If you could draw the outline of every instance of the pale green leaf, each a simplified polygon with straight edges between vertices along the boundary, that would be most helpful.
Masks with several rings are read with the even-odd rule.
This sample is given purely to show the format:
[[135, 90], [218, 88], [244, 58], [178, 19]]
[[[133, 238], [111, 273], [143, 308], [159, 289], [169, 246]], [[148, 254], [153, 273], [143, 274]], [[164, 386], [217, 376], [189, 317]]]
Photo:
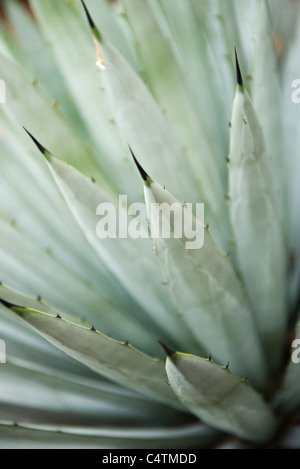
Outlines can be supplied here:
[[[221, 95], [225, 105], [226, 115], [224, 125], [228, 126], [230, 117], [230, 111], [234, 94], [235, 84], [235, 79], [233, 71], [232, 56], [233, 50], [231, 44], [228, 44], [227, 36], [224, 27], [224, 18], [222, 14], [220, 2], [209, 0], [203, 0], [200, 2], [197, 0], [191, 0], [192, 7], [199, 26], [203, 31], [210, 54], [214, 69], [212, 73], [214, 79], [217, 83], [214, 88], [219, 100]], [[216, 92], [219, 88], [220, 92]], [[248, 8], [250, 7], [248, 1]], [[220, 122], [217, 129], [219, 129]]]
[[[254, 321], [247, 297], [239, 281], [227, 256], [219, 248], [209, 230], [201, 226], [201, 222], [192, 217], [188, 207], [179, 203], [176, 199], [157, 183], [147, 179], [144, 190], [152, 236], [159, 227], [160, 223], [159, 214], [152, 213], [153, 203], [168, 207], [163, 216], [170, 233], [165, 235], [160, 234], [154, 241], [155, 249], [168, 285], [174, 298], [179, 305], [183, 312], [183, 318], [194, 335], [209, 356], [210, 352], [218, 362], [224, 364], [229, 360], [235, 373], [240, 376], [249, 378], [255, 386], [262, 387], [265, 379], [265, 364]], [[168, 210], [174, 203], [177, 208], [174, 218], [168, 219]], [[194, 241], [185, 230], [190, 224], [191, 219]], [[201, 246], [202, 233], [205, 238]], [[194, 243], [193, 247], [189, 247], [188, 243]], [[184, 351], [189, 351], [186, 344]]]
[[[99, 376], [94, 373], [85, 366], [72, 358], [52, 345], [42, 337], [31, 327], [16, 315], [9, 313], [6, 307], [0, 303], [0, 317], [1, 327], [0, 338], [6, 342], [6, 362], [21, 367], [37, 372], [47, 373], [69, 379], [78, 380], [83, 384], [87, 379], [89, 383], [93, 382], [93, 384], [100, 381]], [[43, 304], [41, 304], [39, 309], [43, 309]]]
[[6, 14], [17, 32], [18, 38], [17, 42], [12, 34], [7, 34], [9, 42], [14, 47], [9, 47], [16, 62], [22, 66], [22, 70], [29, 80], [36, 80], [38, 85], [48, 98], [60, 106], [66, 116], [72, 123], [77, 132], [81, 133], [85, 126], [84, 122], [81, 118], [68, 91], [64, 78], [55, 63], [48, 45], [41, 38], [38, 26], [32, 15], [30, 15], [27, 8], [15, 1], [6, 1]]
[[[12, 221], [15, 226], [39, 245], [55, 253], [64, 265], [85, 276], [91, 275], [95, 278], [100, 269], [104, 274], [92, 251], [74, 220], [61, 196], [44, 160], [38, 157], [31, 141], [20, 126], [19, 128], [3, 119], [0, 124], [4, 135], [0, 140], [0, 160], [1, 168], [0, 177], [1, 219], [3, 214]], [[0, 107], [0, 113], [4, 107]]]
[[[210, 14], [212, 1], [202, 1], [205, 18], [197, 16], [197, 10], [192, 1], [183, 2], [179, 0], [159, 0], [161, 11], [170, 27], [170, 36], [173, 40], [168, 44], [177, 56], [177, 66], [181, 68], [189, 93], [193, 101], [193, 106], [196, 111], [200, 126], [205, 129], [205, 133], [210, 135], [210, 145], [216, 145], [215, 156], [219, 158], [220, 166], [225, 181], [225, 171], [223, 155], [228, 146], [227, 109], [225, 105], [224, 86], [224, 73], [222, 77], [222, 87], [219, 81], [219, 72], [213, 59], [210, 43], [207, 39], [204, 23], [208, 27], [214, 20], [214, 15]], [[125, 4], [135, 4], [130, 0], [125, 0]], [[195, 60], [194, 57], [201, 57], [201, 60]], [[143, 62], [144, 55], [139, 58]], [[135, 30], [138, 27], [134, 24]]]
[[[128, 225], [123, 221], [128, 216], [126, 207], [112, 199], [96, 184], [92, 182], [74, 169], [47, 153], [48, 162], [53, 175], [67, 202], [71, 211], [89, 242], [102, 261], [138, 304], [140, 312], [148, 312], [144, 315], [143, 322], [147, 321], [151, 328], [158, 326], [164, 337], [169, 337], [172, 343], [181, 344], [188, 341], [195, 351], [197, 346], [181, 321], [173, 301], [163, 284], [158, 267], [150, 247], [152, 242], [148, 239], [132, 238], [126, 232], [124, 237], [118, 235], [121, 224], [126, 230], [131, 218], [128, 217]], [[117, 229], [116, 238], [110, 237], [99, 239], [97, 228], [100, 218], [97, 214], [97, 207], [103, 203], [109, 203], [114, 210], [117, 221]], [[146, 225], [146, 221], [141, 220], [142, 225]]]
[[283, 228], [279, 221], [273, 185], [270, 158], [266, 151], [263, 133], [254, 108], [246, 89], [238, 84], [233, 106], [230, 151], [230, 206], [232, 223], [237, 245], [237, 255], [240, 269], [256, 318], [260, 333], [271, 367], [276, 369], [280, 364], [284, 336], [287, 325], [287, 255], [283, 235]]
[[246, 85], [251, 82], [252, 63], [250, 59], [252, 50], [253, 30], [255, 20], [255, 16], [257, 4], [257, 0], [254, 0], [250, 2], [246, 0], [222, 0], [216, 2], [219, 15], [219, 19], [223, 33], [223, 39], [226, 45], [227, 60], [230, 62], [233, 81], [235, 77], [234, 47], [236, 47], [238, 51], [241, 66], [244, 71]]
[[[1, 266], [0, 281], [31, 295], [39, 295], [60, 307], [76, 311], [80, 304], [87, 309], [91, 320], [108, 333], [117, 329], [116, 324], [120, 325], [123, 334], [128, 323], [127, 332], [133, 331], [132, 324], [124, 310], [131, 312], [137, 311], [137, 306], [126, 290], [110, 272], [95, 254], [65, 203], [44, 159], [37, 154], [35, 148], [22, 128], [19, 132], [1, 122], [5, 135], [0, 141], [1, 156], [0, 189], [1, 205], [0, 209], [1, 253]], [[99, 294], [109, 299], [109, 303], [120, 303], [124, 321], [122, 326], [121, 318], [109, 313], [111, 307], [102, 309], [102, 316], [110, 320], [112, 329], [99, 322]], [[134, 337], [139, 337], [144, 344], [142, 329]], [[138, 321], [143, 322], [144, 315], [138, 314]], [[63, 284], [69, 284], [71, 288], [61, 289]], [[125, 339], [133, 340], [129, 334]], [[78, 294], [74, 303], [74, 299], [78, 290]], [[18, 250], [18, 257], [14, 256]]]
[[[136, 152], [143, 154], [152, 172], [162, 174], [163, 183], [177, 191], [179, 197], [190, 197], [191, 201], [198, 200], [200, 192], [198, 183], [195, 179], [189, 163], [186, 159], [180, 147], [174, 134], [168, 125], [163, 114], [147, 88], [141, 79], [120, 54], [112, 45], [104, 43], [102, 47], [105, 61], [105, 70], [101, 71], [102, 79], [121, 135], [125, 144], [129, 143]], [[180, 184], [179, 175], [183, 176]]]
[[[113, 419], [120, 422], [123, 417], [129, 418], [129, 412], [133, 418], [147, 420], [150, 426], [159, 417], [161, 423], [164, 419], [167, 423], [184, 422], [190, 420], [187, 414], [180, 414], [169, 407], [150, 400], [146, 397], [103, 378], [47, 341], [19, 317], [0, 304], [1, 333], [0, 338], [6, 342], [6, 366], [1, 366], [0, 411], [2, 417], [12, 418], [19, 423], [29, 421], [37, 423], [48, 422], [65, 424], [73, 422], [78, 418], [77, 423], [84, 424], [102, 422], [104, 418]], [[17, 296], [9, 293], [6, 299], [17, 300]], [[74, 395], [75, 401], [71, 399], [67, 400], [64, 393]], [[27, 297], [27, 306], [35, 302]], [[41, 309], [46, 305], [40, 304]], [[78, 399], [82, 401], [80, 405]]]
[[177, 423], [188, 421], [187, 416], [160, 404], [151, 401], [112, 383], [99, 383], [99, 385], [83, 376], [77, 376], [67, 375], [63, 376], [61, 372], [40, 372], [7, 363], [1, 366], [0, 407], [1, 419], [15, 421], [19, 424], [25, 423], [60, 425], [84, 426], [111, 425], [126, 425], [129, 419], [133, 426], [147, 423], [151, 427], [158, 420], [163, 424]]
[[267, 153], [271, 162], [270, 166], [273, 180], [275, 202], [277, 215], [282, 227], [286, 232], [287, 210], [286, 178], [282, 176], [287, 174], [287, 161], [283, 145], [282, 118], [281, 87], [279, 71], [279, 60], [275, 50], [273, 31], [268, 5], [266, 0], [261, 0], [258, 4], [254, 33], [253, 68], [252, 97], [254, 106], [263, 130]]
[[[32, 0], [31, 3], [42, 34], [48, 44], [54, 60], [68, 87], [68, 92], [80, 114], [86, 128], [78, 134], [89, 150], [89, 154], [105, 176], [104, 185], [109, 184], [116, 191], [127, 194], [135, 200], [138, 196], [138, 192], [133, 184], [129, 183], [133, 176], [133, 171], [126, 154], [126, 147], [123, 146], [103, 89], [99, 72], [95, 66], [96, 58], [95, 50], [84, 14], [83, 8], [80, 1], [72, 2], [57, 0], [43, 2]], [[108, 37], [119, 46], [122, 51], [128, 50], [124, 37], [118, 25], [120, 20], [115, 12], [104, 2], [100, 9], [94, 0], [92, 6], [95, 14], [100, 16], [100, 23], [108, 33]], [[52, 149], [55, 154], [60, 154], [63, 160], [70, 162], [63, 153], [59, 153], [59, 149], [49, 141], [48, 147]], [[38, 135], [42, 136], [41, 130], [31, 127], [25, 120], [24, 125]], [[91, 172], [87, 175], [101, 181], [95, 171]], [[87, 162], [81, 153], [80, 160], [87, 170]], [[56, 135], [56, 141], [59, 146], [63, 143]], [[74, 150], [73, 155], [79, 154], [78, 150]], [[43, 138], [46, 147], [47, 140]], [[74, 165], [78, 170], [79, 166]]]
[[63, 425], [73, 424], [78, 425], [90, 425], [99, 423], [99, 421], [108, 423], [113, 421], [121, 423], [123, 419], [127, 420], [130, 416], [134, 421], [138, 416], [139, 402], [133, 407], [129, 397], [122, 398], [115, 396], [110, 392], [103, 392], [78, 383], [73, 383], [61, 378], [31, 371], [7, 364], [1, 367], [0, 412], [3, 420], [12, 419], [20, 423], [28, 421], [42, 424], [44, 422]]
[[[117, 281], [107, 282], [101, 274], [100, 265], [98, 271], [99, 287], [92, 277], [82, 277], [61, 263], [59, 257], [52, 253], [37, 246], [18, 231], [15, 227], [3, 222], [0, 217], [0, 227], [1, 243], [0, 247], [1, 263], [1, 281], [24, 293], [41, 297], [44, 302], [50, 303], [66, 314], [81, 317], [84, 311], [84, 319], [87, 324], [93, 325], [120, 340], [129, 341], [147, 353], [154, 353], [155, 348], [161, 350], [156, 341], [159, 330], [152, 325], [145, 315], [137, 314], [137, 305], [132, 299], [124, 294], [124, 290], [119, 287]], [[16, 292], [0, 286], [2, 298], [9, 302], [22, 306], [27, 306], [39, 310], [43, 307], [41, 302], [36, 301], [28, 304], [28, 300]], [[15, 256], [16, 249], [20, 250], [19, 255]], [[42, 311], [51, 312], [51, 310], [42, 309]]]
[[[105, 70], [101, 71], [104, 85], [123, 139], [138, 153], [143, 154], [153, 174], [158, 174], [158, 168], [162, 178], [161, 183], [168, 186], [180, 198], [192, 201], [201, 200], [206, 203], [208, 220], [221, 243], [228, 248], [231, 238], [229, 220], [224, 197], [226, 184], [226, 179], [221, 177], [225, 170], [225, 164], [222, 156], [223, 170], [216, 157], [221, 153], [220, 148], [213, 152], [216, 139], [213, 135], [208, 139], [205, 132], [194, 113], [191, 96], [186, 95], [184, 88], [185, 79], [175, 63], [167, 67], [174, 53], [169, 47], [164, 53], [168, 58], [167, 62], [161, 57], [155, 59], [155, 64], [162, 67], [158, 76], [156, 72], [152, 75], [162, 77], [166, 74], [165, 80], [158, 82], [163, 84], [163, 92], [154, 95], [166, 111], [166, 116], [164, 116], [157, 103], [141, 79], [117, 50], [104, 39], [101, 44]], [[151, 28], [153, 13], [146, 2], [140, 19], [151, 23], [145, 30], [141, 21], [137, 20], [132, 25], [142, 27], [144, 37], [148, 37], [148, 41], [139, 43], [148, 48], [150, 32], [153, 43], [149, 54], [163, 53], [165, 42], [158, 40], [162, 33]], [[131, 9], [140, 17], [140, 3]], [[168, 120], [172, 115], [176, 120], [176, 125], [172, 126]], [[167, 96], [167, 103], [164, 102], [163, 96]], [[177, 182], [180, 174], [181, 182]]]
[[[33, 76], [29, 78], [20, 65], [13, 62], [4, 57], [0, 53], [1, 78], [8, 84], [6, 94], [7, 106], [1, 106], [0, 113], [8, 123], [12, 123], [17, 132], [22, 130], [24, 125], [29, 129], [44, 136], [45, 140], [45, 144], [57, 149], [60, 148], [60, 153], [64, 159], [75, 166], [81, 171], [89, 176], [99, 180], [107, 187], [113, 186], [113, 184], [109, 179], [108, 174], [104, 177], [105, 172], [96, 161], [95, 156], [91, 150], [79, 137], [78, 133], [69, 124], [58, 104], [54, 102], [50, 98], [45, 95]], [[51, 122], [51, 128], [49, 128], [44, 122]], [[26, 96], [26, 106], [24, 106], [24, 96]], [[24, 133], [24, 141], [26, 136]]]
[[98, 332], [55, 316], [26, 308], [20, 308], [12, 306], [11, 310], [37, 330], [40, 334], [54, 345], [98, 373], [123, 385], [167, 403], [172, 406], [178, 407], [177, 399], [168, 385], [162, 361], [152, 358], [138, 351], [128, 344], [116, 341]]
[[117, 427], [113, 428], [106, 426], [98, 428], [68, 427], [59, 428], [48, 426], [39, 426], [29, 425], [17, 426], [10, 423], [1, 422], [0, 429], [0, 449], [7, 449], [21, 448], [31, 449], [45, 449], [54, 447], [57, 449], [119, 449], [160, 448], [170, 449], [202, 447], [216, 443], [220, 440], [220, 434], [214, 430], [199, 424], [178, 426], [173, 428], [168, 426], [156, 427], [151, 429], [144, 427], [138, 427], [129, 429], [125, 427]]
[[172, 388], [184, 405], [204, 422], [209, 425], [234, 434], [244, 439], [259, 443], [268, 441], [273, 435], [278, 425], [275, 418], [270, 409], [261, 396], [247, 383], [239, 379], [228, 370], [215, 364], [211, 360], [183, 354], [173, 353], [167, 358], [166, 369]]

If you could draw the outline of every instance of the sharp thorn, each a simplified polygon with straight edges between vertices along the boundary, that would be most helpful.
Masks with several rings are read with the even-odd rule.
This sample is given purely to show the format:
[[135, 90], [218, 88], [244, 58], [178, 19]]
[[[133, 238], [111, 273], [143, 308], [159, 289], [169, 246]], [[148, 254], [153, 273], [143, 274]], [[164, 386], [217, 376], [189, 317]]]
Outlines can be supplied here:
[[90, 26], [92, 30], [93, 29], [95, 28], [95, 26], [94, 22], [84, 1], [85, 0], [81, 0], [81, 2], [83, 6], [85, 12]]
[[158, 340], [159, 344], [161, 345], [165, 352], [168, 357], [171, 357], [175, 352], [168, 347], [160, 340]]
[[92, 18], [90, 13], [84, 1], [85, 0], [81, 0], [82, 5], [84, 9], [88, 22], [94, 36], [101, 44], [102, 41], [102, 37]]
[[241, 72], [238, 59], [236, 47], [235, 49], [235, 54], [236, 70], [236, 74], [237, 84], [242, 87], [243, 87], [243, 81]]
[[26, 309], [25, 307], [13, 304], [6, 301], [2, 299], [0, 299], [0, 303], [4, 305], [6, 308], [11, 309], [15, 307], [15, 308]]
[[24, 127], [23, 128], [33, 141], [42, 154], [45, 155], [47, 153], [49, 154], [50, 152], [38, 142], [32, 134]]
[[130, 151], [136, 165], [138, 169], [143, 180], [146, 181], [150, 179], [149, 175], [148, 175], [137, 160], [130, 146], [128, 145]]

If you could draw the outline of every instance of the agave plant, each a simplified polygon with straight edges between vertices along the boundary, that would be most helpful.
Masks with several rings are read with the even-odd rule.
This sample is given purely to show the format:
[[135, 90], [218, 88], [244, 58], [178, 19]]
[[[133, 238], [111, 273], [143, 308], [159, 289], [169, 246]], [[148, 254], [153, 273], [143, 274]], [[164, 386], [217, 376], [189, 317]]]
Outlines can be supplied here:
[[[293, 1], [199, 0], [85, 0], [31, 0], [26, 9], [15, 1], [5, 2], [5, 16], [1, 23], [0, 188], [0, 301], [2, 363], [0, 367], [0, 448], [207, 448], [300, 447], [300, 367], [297, 352], [300, 283], [299, 171], [300, 167], [297, 96], [300, 37], [298, 3]], [[154, 237], [159, 215], [150, 218], [152, 203], [170, 207], [179, 202], [179, 215], [189, 215], [196, 230], [204, 231], [204, 243], [197, 249], [186, 249], [187, 235], [175, 236], [175, 219], [169, 221], [170, 237]], [[145, 203], [148, 215], [134, 220], [141, 236], [98, 237], [99, 203], [114, 207], [118, 228], [125, 216], [133, 220], [129, 207], [136, 202]], [[197, 221], [195, 203], [204, 203], [204, 223]]]

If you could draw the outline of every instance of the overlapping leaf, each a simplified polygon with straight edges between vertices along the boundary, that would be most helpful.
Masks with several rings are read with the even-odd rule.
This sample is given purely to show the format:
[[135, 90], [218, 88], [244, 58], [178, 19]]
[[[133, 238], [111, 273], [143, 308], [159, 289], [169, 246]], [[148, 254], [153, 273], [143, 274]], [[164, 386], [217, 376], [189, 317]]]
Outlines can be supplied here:
[[[207, 354], [212, 353], [219, 363], [226, 363], [229, 359], [236, 374], [250, 379], [257, 386], [262, 388], [265, 378], [265, 364], [257, 333], [255, 324], [246, 294], [241, 285], [226, 254], [220, 250], [210, 232], [196, 219], [191, 214], [185, 204], [181, 204], [161, 186], [150, 179], [140, 168], [145, 180], [144, 191], [152, 235], [156, 233], [160, 234], [154, 240], [155, 249], [171, 293], [183, 312], [183, 318], [195, 337], [205, 349]], [[188, 219], [192, 223], [193, 238], [201, 240], [203, 229], [205, 232], [203, 245], [188, 248], [192, 237], [186, 234]], [[161, 224], [159, 212], [152, 214], [154, 204], [167, 208], [166, 212], [162, 211], [164, 220], [169, 229], [165, 236], [159, 230]], [[173, 205], [178, 208], [173, 217], [168, 217]], [[178, 233], [178, 219], [181, 230], [180, 237]]]
[[8, 307], [32, 326], [44, 337], [60, 349], [102, 375], [119, 383], [166, 402], [178, 408], [177, 399], [168, 385], [162, 361], [152, 359], [136, 350], [126, 343], [121, 343], [107, 337], [95, 330], [81, 326], [56, 316], [27, 308], [20, 308], [16, 305], [5, 303]]
[[209, 360], [204, 360], [198, 357], [176, 353], [171, 353], [167, 360], [166, 369], [172, 387], [182, 403], [188, 407], [192, 412], [208, 424], [237, 435], [242, 438], [259, 443], [267, 442], [273, 436], [278, 424], [269, 407], [258, 393], [248, 384], [240, 380], [225, 368], [221, 368]]
[[282, 226], [276, 204], [270, 157], [266, 150], [263, 132], [251, 100], [243, 84], [241, 73], [237, 63], [237, 71], [238, 85], [233, 105], [230, 152], [230, 206], [232, 223], [237, 245], [237, 254], [240, 268], [256, 318], [264, 345], [271, 367], [276, 368], [280, 363], [285, 331], [287, 327], [287, 255]]

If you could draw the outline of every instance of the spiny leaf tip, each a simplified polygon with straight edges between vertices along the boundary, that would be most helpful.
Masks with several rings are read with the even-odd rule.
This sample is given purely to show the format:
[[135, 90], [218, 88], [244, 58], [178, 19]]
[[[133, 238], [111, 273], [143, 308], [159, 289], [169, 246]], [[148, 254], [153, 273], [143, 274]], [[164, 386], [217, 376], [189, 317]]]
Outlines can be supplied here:
[[236, 47], [235, 49], [235, 56], [236, 70], [236, 74], [237, 84], [242, 87], [243, 85], [243, 81], [241, 72], [238, 59]]
[[23, 128], [30, 137], [41, 152], [44, 156], [47, 152], [49, 154], [50, 152], [38, 142], [32, 134], [24, 127]]
[[95, 24], [90, 14], [84, 1], [85, 0], [81, 0], [81, 2], [85, 11], [89, 24], [92, 30], [93, 29], [95, 28]]
[[161, 345], [165, 352], [168, 357], [171, 357], [175, 352], [168, 347], [160, 340], [158, 340], [159, 344]]
[[102, 37], [100, 32], [96, 26], [86, 5], [84, 1], [85, 0], [81, 0], [86, 16], [88, 20], [89, 25], [92, 31], [95, 38], [101, 43], [102, 41]]
[[137, 160], [130, 146], [128, 145], [132, 156], [137, 167], [143, 180], [146, 181], [150, 179], [151, 179], [147, 173], [145, 171]]
[[21, 306], [15, 305], [2, 299], [0, 299], [0, 303], [6, 307], [6, 308], [10, 309], [14, 308], [25, 309], [27, 308]]

